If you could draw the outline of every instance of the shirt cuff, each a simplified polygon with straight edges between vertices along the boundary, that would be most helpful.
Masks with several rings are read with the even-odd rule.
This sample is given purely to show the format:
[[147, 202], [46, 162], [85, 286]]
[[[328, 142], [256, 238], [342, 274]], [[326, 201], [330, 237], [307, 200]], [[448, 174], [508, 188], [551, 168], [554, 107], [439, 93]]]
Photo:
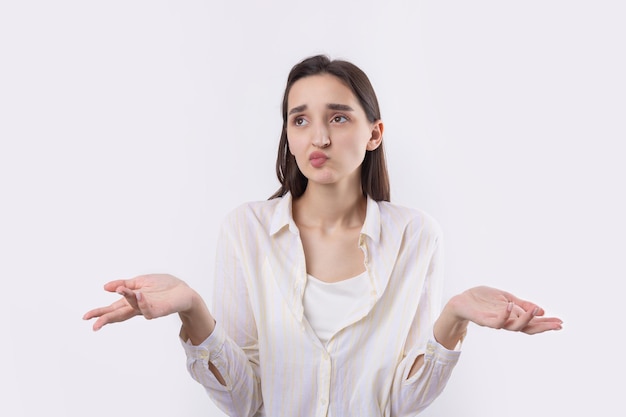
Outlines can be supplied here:
[[214, 329], [214, 330], [205, 340], [198, 345], [193, 345], [189, 339], [186, 340], [180, 339], [182, 345], [188, 358], [194, 360], [200, 360], [204, 362], [208, 362], [214, 358], [219, 356], [225, 343], [226, 335], [222, 327], [217, 322]]
[[[433, 336], [427, 341], [426, 346], [415, 347], [410, 351], [405, 359], [412, 366], [407, 366], [403, 373], [402, 380], [404, 385], [410, 385], [422, 377], [423, 372], [432, 373], [434, 368], [440, 369], [436, 372], [443, 372], [446, 376], [441, 380], [446, 382], [451, 371], [460, 359], [461, 351], [457, 350], [449, 350], [436, 341]], [[413, 375], [409, 377], [410, 371], [418, 356], [424, 354], [424, 365]]]
[[445, 347], [438, 342], [433, 336], [427, 343], [425, 353], [425, 360], [429, 358], [435, 358], [439, 361], [448, 362], [457, 362], [461, 353], [460, 349], [461, 345], [461, 342], [458, 343], [454, 350], [450, 350]]

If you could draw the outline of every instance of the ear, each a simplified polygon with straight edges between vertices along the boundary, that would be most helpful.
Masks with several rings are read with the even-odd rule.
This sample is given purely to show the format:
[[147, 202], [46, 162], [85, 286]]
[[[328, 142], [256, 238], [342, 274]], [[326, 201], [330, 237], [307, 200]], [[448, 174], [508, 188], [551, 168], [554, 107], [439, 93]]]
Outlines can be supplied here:
[[383, 125], [382, 121], [378, 120], [372, 126], [371, 136], [367, 144], [366, 150], [372, 151], [378, 148], [382, 142], [383, 136], [384, 125]]

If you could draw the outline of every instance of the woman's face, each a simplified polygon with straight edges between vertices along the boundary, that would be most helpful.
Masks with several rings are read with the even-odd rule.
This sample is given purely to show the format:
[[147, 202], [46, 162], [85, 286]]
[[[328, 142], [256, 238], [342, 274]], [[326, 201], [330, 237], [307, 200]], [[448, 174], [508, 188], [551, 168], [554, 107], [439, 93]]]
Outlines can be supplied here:
[[383, 127], [381, 121], [369, 122], [358, 100], [351, 90], [338, 78], [329, 74], [322, 74], [302, 78], [293, 84], [288, 95], [287, 135], [290, 151], [294, 156], [300, 171], [308, 178], [309, 183], [334, 184], [343, 182], [360, 187], [360, 167], [366, 151], [375, 149], [381, 144]]

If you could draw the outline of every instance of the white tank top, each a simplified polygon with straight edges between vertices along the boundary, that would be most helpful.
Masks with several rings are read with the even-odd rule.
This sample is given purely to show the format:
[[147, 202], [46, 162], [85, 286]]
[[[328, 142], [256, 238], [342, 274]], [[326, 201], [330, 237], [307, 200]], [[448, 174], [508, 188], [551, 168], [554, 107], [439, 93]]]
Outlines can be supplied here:
[[327, 283], [309, 275], [305, 289], [303, 299], [304, 315], [322, 343], [326, 344], [335, 333], [358, 319], [364, 315], [369, 305], [371, 288], [367, 272], [367, 270], [358, 276], [337, 282]]

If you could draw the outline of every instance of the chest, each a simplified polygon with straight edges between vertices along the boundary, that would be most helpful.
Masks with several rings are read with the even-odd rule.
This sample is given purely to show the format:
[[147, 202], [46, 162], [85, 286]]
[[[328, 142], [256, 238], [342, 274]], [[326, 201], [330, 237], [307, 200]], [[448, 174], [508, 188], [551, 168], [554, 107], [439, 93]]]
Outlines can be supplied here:
[[365, 271], [364, 253], [359, 244], [360, 228], [349, 229], [340, 233], [323, 233], [318, 231], [301, 228], [300, 234], [306, 265], [307, 273], [325, 282], [336, 282], [357, 276]]

